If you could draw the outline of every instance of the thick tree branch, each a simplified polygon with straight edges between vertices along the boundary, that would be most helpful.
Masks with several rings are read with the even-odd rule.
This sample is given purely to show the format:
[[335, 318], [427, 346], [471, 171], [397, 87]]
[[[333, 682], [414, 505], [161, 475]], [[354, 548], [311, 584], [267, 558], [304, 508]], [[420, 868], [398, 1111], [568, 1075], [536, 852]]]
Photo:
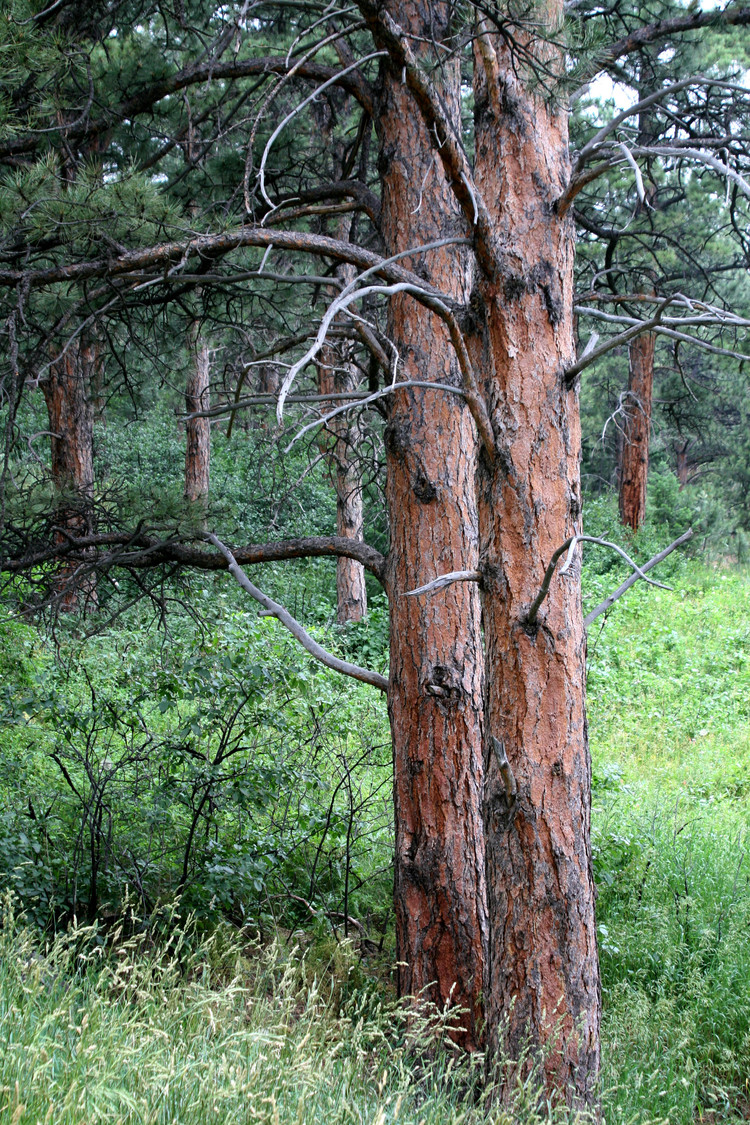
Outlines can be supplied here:
[[[83, 121], [73, 127], [60, 123], [59, 132], [68, 143], [85, 141], [89, 143], [121, 121], [129, 121], [151, 111], [159, 101], [192, 86], [218, 80], [238, 80], [266, 75], [284, 75], [297, 64], [282, 56], [265, 56], [252, 59], [221, 61], [210, 59], [191, 65], [148, 87], [110, 109], [100, 118], [94, 121]], [[356, 99], [369, 115], [373, 110], [373, 98], [371, 86], [356, 69], [342, 76], [337, 68], [309, 61], [296, 70], [297, 77], [318, 83], [333, 80]], [[30, 133], [10, 141], [0, 147], [0, 160], [34, 152], [50, 133]]]
[[345, 199], [352, 199], [359, 209], [366, 213], [376, 227], [380, 220], [381, 202], [377, 194], [360, 181], [350, 179], [330, 183], [307, 189], [275, 206], [273, 216], [267, 215], [264, 220], [264, 225], [274, 224], [278, 221], [284, 221], [288, 216], [287, 209], [295, 205]]
[[721, 11], [712, 10], [706, 11], [698, 10], [692, 13], [670, 19], [658, 20], [639, 28], [609, 46], [604, 53], [599, 69], [604, 69], [607, 65], [652, 43], [706, 27], [739, 26], [750, 26], [750, 7], [729, 7]]
[[326, 666], [338, 672], [374, 686], [387, 693], [388, 687], [388, 680], [380, 674], [342, 660], [321, 647], [284, 607], [272, 600], [250, 581], [232, 553], [212, 532], [207, 537], [212, 544], [219, 549], [226, 560], [229, 571], [242, 588], [261, 604], [268, 613], [276, 617], [292, 634], [309, 653]]
[[[47, 563], [68, 560], [81, 561], [93, 566], [91, 551], [106, 551], [99, 561], [100, 565], [119, 566], [135, 569], [151, 568], [168, 561], [193, 569], [207, 571], [227, 569], [225, 557], [195, 547], [176, 539], [163, 539], [138, 531], [97, 534], [80, 537], [66, 536], [66, 541], [23, 554], [5, 557], [0, 563], [0, 572], [11, 574], [25, 573]], [[339, 536], [323, 536], [294, 539], [246, 546], [235, 551], [237, 561], [247, 565], [311, 557], [347, 557], [358, 561], [384, 584], [386, 561], [382, 554], [361, 541]]]
[[453, 303], [450, 298], [433, 289], [416, 274], [390, 260], [386, 261], [379, 255], [349, 242], [307, 232], [270, 230], [257, 226], [248, 226], [214, 235], [198, 235], [185, 241], [164, 243], [149, 247], [131, 250], [115, 256], [34, 270], [0, 270], [0, 285], [14, 288], [21, 284], [34, 288], [60, 283], [82, 282], [95, 278], [119, 279], [148, 270], [159, 280], [158, 270], [164, 270], [163, 280], [180, 281], [180, 268], [195, 257], [212, 260], [243, 248], [276, 248], [330, 257], [337, 261], [347, 262], [374, 273], [391, 283], [406, 282], [415, 286], [420, 292], [437, 298], [448, 305]]

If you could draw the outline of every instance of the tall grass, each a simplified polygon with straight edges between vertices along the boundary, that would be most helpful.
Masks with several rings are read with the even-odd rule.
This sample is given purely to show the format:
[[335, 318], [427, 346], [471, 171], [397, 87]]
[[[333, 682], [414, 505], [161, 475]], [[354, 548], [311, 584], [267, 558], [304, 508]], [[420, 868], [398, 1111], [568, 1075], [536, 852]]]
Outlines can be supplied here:
[[[589, 692], [594, 778], [593, 841], [603, 993], [602, 1117], [611, 1125], [750, 1121], [750, 580], [743, 570], [713, 571], [695, 564], [674, 564], [675, 593], [642, 589], [627, 595], [600, 633], [598, 623], [589, 639]], [[352, 945], [316, 942], [303, 957], [280, 944], [249, 949], [228, 945], [222, 930], [201, 941], [192, 930], [102, 938], [81, 928], [59, 936], [48, 947], [7, 910], [0, 931], [0, 1122], [125, 1123], [267, 1122], [271, 1125], [342, 1124], [477, 1125], [486, 1120], [504, 1125], [542, 1125], [557, 1116], [540, 1104], [534, 1082], [520, 1087], [512, 1110], [486, 1117], [479, 1059], [460, 1060], [447, 1044], [426, 1046], [423, 1026], [389, 997], [388, 967], [365, 966]], [[605, 573], [602, 592], [614, 584]]]
[[287, 951], [278, 943], [242, 954], [236, 946], [222, 948], [221, 931], [199, 942], [188, 927], [153, 945], [146, 934], [126, 939], [116, 934], [103, 946], [94, 929], [74, 928], [41, 950], [38, 932], [26, 929], [13, 915], [11, 902], [6, 899], [0, 946], [0, 1121], [90, 1125], [97, 1122], [160, 1125], [246, 1122], [274, 1124], [457, 1125], [488, 1121], [498, 1125], [552, 1125], [568, 1118], [545, 1107], [533, 1078], [518, 1083], [515, 1107], [486, 1115], [481, 1094], [481, 1059], [462, 1056], [441, 1044], [441, 1019], [422, 1019], [369, 988], [350, 989], [348, 979], [358, 968], [351, 945], [339, 946], [330, 964], [316, 974], [298, 950]]

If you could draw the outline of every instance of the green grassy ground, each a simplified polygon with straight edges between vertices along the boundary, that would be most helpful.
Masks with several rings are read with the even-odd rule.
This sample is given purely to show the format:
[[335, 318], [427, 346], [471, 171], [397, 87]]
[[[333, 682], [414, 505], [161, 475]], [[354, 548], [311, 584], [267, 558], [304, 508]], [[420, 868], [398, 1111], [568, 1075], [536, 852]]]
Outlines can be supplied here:
[[594, 849], [599, 894], [598, 915], [604, 998], [604, 1082], [607, 1117], [621, 1120], [666, 1117], [675, 1122], [709, 1119], [744, 1120], [750, 1113], [750, 663], [750, 583], [747, 572], [688, 566], [677, 572], [674, 592], [641, 589], [600, 632], [594, 625], [589, 640], [589, 693], [594, 771]]
[[[606, 1122], [740, 1122], [750, 1114], [750, 575], [680, 563], [674, 570], [675, 591], [634, 590], [589, 637], [589, 697], [594, 774], [594, 843], [604, 1007], [602, 1097]], [[0, 939], [0, 1117], [2, 1122], [236, 1122], [444, 1125], [482, 1121], [477, 1067], [456, 1061], [447, 1050], [425, 1052], [387, 996], [387, 978], [373, 965], [361, 964], [354, 947], [312, 948], [306, 963], [280, 946], [241, 956], [221, 949], [221, 933], [208, 946], [188, 937], [167, 956], [125, 942], [113, 960], [81, 935], [62, 939], [49, 951], [8, 915]], [[514, 1112], [498, 1121], [546, 1121], [535, 1107], [531, 1090], [521, 1089]]]

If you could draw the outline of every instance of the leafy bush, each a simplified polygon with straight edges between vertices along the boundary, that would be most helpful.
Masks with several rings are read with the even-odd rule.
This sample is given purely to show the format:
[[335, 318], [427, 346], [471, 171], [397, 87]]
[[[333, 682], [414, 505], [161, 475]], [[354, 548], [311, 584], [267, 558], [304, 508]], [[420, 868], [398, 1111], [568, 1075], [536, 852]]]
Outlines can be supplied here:
[[213, 636], [185, 628], [167, 652], [145, 639], [135, 648], [126, 634], [104, 637], [88, 646], [85, 660], [70, 653], [66, 664], [45, 663], [5, 700], [6, 751], [0, 763], [0, 784], [7, 804], [0, 830], [0, 884], [13, 888], [36, 920], [116, 915], [127, 893], [137, 895], [145, 912], [174, 895], [203, 916], [229, 915], [239, 921], [338, 924], [357, 914], [385, 917], [390, 883], [390, 759], [384, 713], [357, 684], [341, 682], [309, 659], [275, 622], [218, 606]]

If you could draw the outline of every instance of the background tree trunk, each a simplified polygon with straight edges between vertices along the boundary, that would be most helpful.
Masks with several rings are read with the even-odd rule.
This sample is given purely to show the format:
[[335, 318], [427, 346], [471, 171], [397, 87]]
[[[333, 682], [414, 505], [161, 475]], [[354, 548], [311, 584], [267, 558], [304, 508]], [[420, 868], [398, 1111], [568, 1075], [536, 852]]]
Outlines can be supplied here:
[[[66, 532], [77, 537], [89, 534], [94, 530], [93, 509], [94, 489], [93, 442], [93, 412], [91, 390], [99, 360], [99, 346], [96, 340], [78, 337], [70, 342], [62, 355], [51, 363], [47, 377], [41, 384], [47, 408], [51, 441], [51, 477], [58, 499], [54, 518], [57, 526], [56, 541], [63, 543], [66, 539]], [[82, 575], [80, 565], [62, 566], [54, 583], [60, 609], [64, 612], [71, 612], [83, 605], [94, 609], [96, 605], [96, 584], [92, 574]]]
[[[186, 424], [185, 486], [184, 492], [186, 500], [191, 504], [200, 506], [205, 510], [208, 501], [210, 482], [210, 419], [206, 417], [189, 418]], [[191, 363], [186, 384], [186, 414], [206, 410], [210, 408], [210, 350], [208, 344], [196, 334], [195, 340], [190, 342]]]
[[656, 334], [646, 331], [629, 343], [629, 373], [628, 394], [625, 403], [625, 419], [621, 453], [619, 481], [619, 509], [622, 523], [637, 531], [645, 519], [647, 490]]
[[[360, 425], [350, 413], [338, 415], [327, 424], [321, 435], [321, 444], [326, 452], [336, 494], [337, 520], [337, 535], [361, 541], [363, 537], [363, 519], [364, 515], [360, 456], [357, 451], [361, 441]], [[337, 624], [362, 620], [367, 614], [367, 598], [364, 567], [358, 561], [339, 557], [337, 561]], [[358, 383], [357, 370], [347, 356], [350, 345], [342, 340], [339, 347], [329, 343], [322, 350], [318, 366], [319, 390], [321, 394], [336, 394], [355, 389]], [[347, 285], [357, 272], [352, 266], [340, 266], [336, 272], [342, 282]], [[335, 236], [345, 238], [346, 231], [339, 228]], [[337, 400], [330, 406], [335, 407], [341, 405]]]
[[[458, 1038], [468, 1049], [478, 1046], [487, 922], [481, 813], [483, 660], [477, 587], [462, 582], [433, 595], [409, 598], [402, 595], [439, 574], [476, 566], [475, 436], [471, 417], [458, 395], [412, 388], [389, 397], [389, 418], [385, 433], [390, 540], [390, 676], [389, 707], [394, 748], [394, 792], [396, 829], [395, 904], [400, 994], [418, 994], [442, 1007], [447, 1003], [467, 1009]], [[463, 230], [463, 223], [426, 129], [397, 70], [385, 66], [378, 121], [382, 180], [382, 227], [388, 255]], [[419, 308], [410, 296], [391, 300], [388, 332], [399, 353], [398, 378], [457, 383], [460, 375], [444, 324]], [[466, 300], [470, 290], [470, 265], [467, 250], [450, 247], [404, 262], [447, 293]], [[438, 41], [448, 32], [449, 4], [392, 3], [387, 7], [418, 45]], [[441, 66], [442, 93], [454, 121], [460, 125], [459, 66], [452, 58]]]
[[684, 489], [689, 481], [691, 473], [691, 464], [688, 457], [688, 450], [691, 443], [689, 439], [679, 442], [675, 442], [673, 446], [676, 459], [676, 469], [677, 475], [680, 485], [680, 490]]
[[[490, 931], [486, 1000], [489, 1075], [505, 1098], [513, 1091], [514, 1068], [495, 1069], [504, 1060], [539, 1061], [550, 1093], [564, 1091], [572, 1100], [591, 1101], [598, 1072], [600, 1004], [590, 840], [590, 768], [585, 711], [585, 644], [580, 595], [580, 569], [556, 579], [534, 627], [525, 620], [554, 550], [581, 528], [580, 437], [577, 388], [567, 385], [564, 374], [575, 358], [572, 312], [574, 236], [571, 218], [558, 219], [553, 206], [569, 179], [566, 108], [541, 88], [534, 97], [523, 69], [496, 36], [492, 45], [487, 37], [477, 45], [475, 63], [476, 179], [497, 236], [490, 249], [494, 260], [479, 280], [477, 338], [473, 344], [496, 437], [494, 464], [480, 456], [479, 524], [486, 658], [485, 820]], [[553, 47], [531, 39], [529, 49], [555, 68]], [[506, 795], [510, 774], [500, 768], [504, 751], [518, 791]], [[551, 5], [554, 22], [561, 11]]]

